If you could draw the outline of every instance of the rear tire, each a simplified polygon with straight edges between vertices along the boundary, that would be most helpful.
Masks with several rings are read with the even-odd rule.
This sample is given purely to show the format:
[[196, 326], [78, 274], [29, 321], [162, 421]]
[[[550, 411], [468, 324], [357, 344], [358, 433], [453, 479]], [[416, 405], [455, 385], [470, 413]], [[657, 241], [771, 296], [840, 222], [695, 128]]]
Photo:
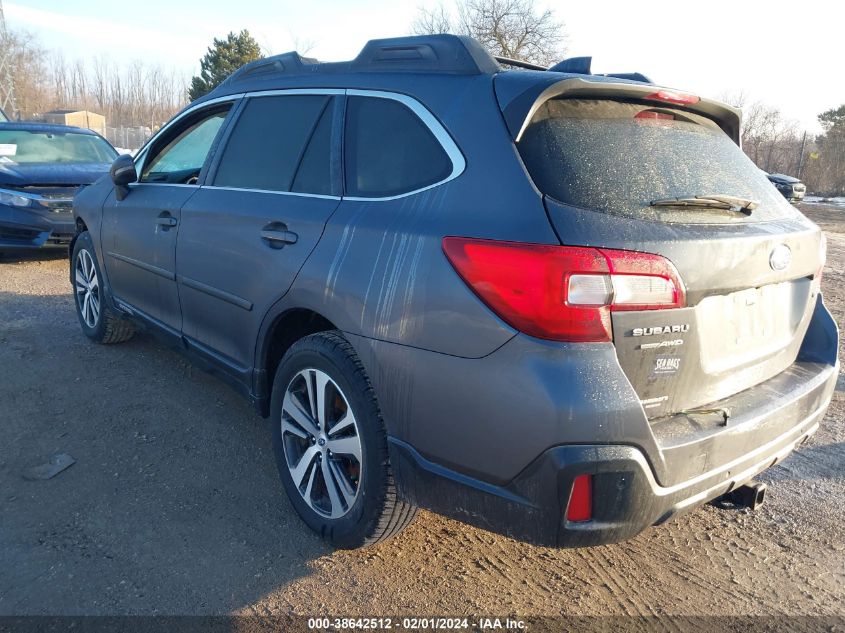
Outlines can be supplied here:
[[272, 392], [270, 414], [273, 447], [281, 481], [296, 511], [308, 526], [336, 547], [349, 549], [376, 544], [398, 534], [414, 520], [418, 509], [399, 498], [389, 462], [386, 431], [375, 394], [363, 366], [349, 342], [335, 330], [307, 336], [295, 343], [284, 356], [275, 375]]
[[100, 267], [93, 246], [90, 235], [87, 231], [80, 234], [74, 244], [71, 259], [71, 281], [74, 291], [74, 296], [77, 315], [84, 334], [93, 341], [102, 344], [111, 344], [124, 342], [132, 338], [135, 331], [134, 324], [117, 314], [109, 307]]

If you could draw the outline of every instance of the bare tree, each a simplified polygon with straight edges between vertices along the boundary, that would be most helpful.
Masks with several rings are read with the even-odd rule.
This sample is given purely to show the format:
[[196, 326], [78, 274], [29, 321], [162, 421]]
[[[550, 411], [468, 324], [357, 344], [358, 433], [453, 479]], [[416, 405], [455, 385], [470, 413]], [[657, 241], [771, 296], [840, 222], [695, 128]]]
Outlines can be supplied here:
[[71, 102], [87, 111], [89, 108], [90, 97], [88, 81], [88, 74], [84, 63], [81, 59], [77, 59], [70, 68], [71, 82]]
[[558, 20], [550, 9], [539, 10], [533, 0], [456, 0], [458, 20], [454, 21], [443, 3], [433, 8], [420, 7], [417, 16], [411, 25], [411, 31], [416, 34], [426, 34], [447, 32], [468, 35], [478, 40], [491, 54], [546, 65], [559, 61], [565, 52], [565, 37], [564, 24]]
[[419, 6], [417, 15], [411, 25], [411, 32], [416, 35], [422, 35], [448, 33], [454, 32], [452, 18], [448, 11], [443, 4], [439, 4], [432, 8], [424, 6]]
[[293, 44], [293, 49], [303, 56], [307, 56], [310, 51], [314, 49], [317, 43], [315, 40], [298, 36], [291, 33], [291, 37]]
[[743, 109], [742, 135], [742, 146], [747, 155], [762, 169], [768, 172], [779, 172], [797, 175], [802, 158], [801, 149], [803, 133], [796, 121], [785, 119], [779, 109], [756, 102]]
[[53, 98], [56, 103], [70, 105], [70, 98], [67, 81], [68, 75], [67, 63], [62, 53], [57, 51], [53, 51], [49, 58], [50, 72], [50, 76], [52, 80], [53, 90]]
[[736, 108], [742, 109], [748, 101], [748, 97], [743, 89], [737, 90], [727, 90], [718, 95], [717, 99]]
[[95, 110], [106, 117], [107, 125], [113, 128], [144, 128], [135, 130], [135, 142], [140, 143], [145, 135], [159, 127], [186, 103], [186, 77], [175, 70], [138, 61], [121, 68], [102, 55], [88, 62], [81, 59], [67, 60], [61, 52], [45, 50], [35, 37], [26, 32], [10, 32], [6, 41], [11, 53], [11, 66], [16, 89], [19, 112], [24, 119], [41, 119], [46, 112], [56, 109]]
[[742, 110], [741, 141], [743, 150], [756, 165], [767, 172], [778, 172], [797, 176], [803, 160], [804, 133], [797, 121], [785, 119], [778, 109], [758, 101], [748, 104], [748, 96], [742, 91], [737, 92], [727, 92], [720, 95], [719, 99]]
[[101, 55], [93, 59], [91, 85], [92, 92], [96, 106], [100, 111], [105, 113], [108, 107], [109, 97], [109, 81], [108, 76], [110, 72], [110, 65], [106, 57]]
[[137, 122], [146, 123], [144, 114], [147, 91], [146, 72], [143, 64], [139, 59], [130, 64], [127, 70], [129, 111], [130, 120]]
[[478, 40], [489, 50], [503, 56], [545, 65], [549, 65], [561, 59], [564, 46], [563, 24], [555, 20], [552, 10], [537, 11], [533, 0], [462, 0], [458, 6], [461, 25], [464, 32]]
[[46, 82], [47, 71], [45, 61], [45, 51], [31, 34], [24, 32], [8, 32], [3, 44], [7, 46], [10, 53], [10, 65], [14, 83], [18, 111], [23, 118], [29, 117], [31, 113], [40, 111], [50, 99]]
[[107, 115], [114, 124], [122, 125], [126, 123], [129, 118], [127, 114], [128, 106], [127, 91], [120, 72], [115, 71], [110, 78], [109, 83], [109, 107]]

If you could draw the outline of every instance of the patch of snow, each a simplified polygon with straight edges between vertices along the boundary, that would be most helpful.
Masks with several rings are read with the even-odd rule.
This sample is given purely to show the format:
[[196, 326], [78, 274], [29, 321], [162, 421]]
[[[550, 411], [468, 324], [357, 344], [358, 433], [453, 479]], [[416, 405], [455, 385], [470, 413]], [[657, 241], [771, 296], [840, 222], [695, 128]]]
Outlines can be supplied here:
[[829, 198], [817, 196], [805, 196], [803, 202], [810, 204], [819, 204], [841, 206], [845, 206], [845, 197], [833, 197]]

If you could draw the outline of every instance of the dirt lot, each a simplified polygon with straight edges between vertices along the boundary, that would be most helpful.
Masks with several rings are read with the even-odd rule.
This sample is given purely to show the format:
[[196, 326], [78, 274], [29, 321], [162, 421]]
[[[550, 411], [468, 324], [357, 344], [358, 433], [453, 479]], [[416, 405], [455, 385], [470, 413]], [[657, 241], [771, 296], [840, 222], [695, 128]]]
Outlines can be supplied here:
[[[300, 523], [278, 484], [267, 426], [237, 394], [143, 334], [126, 345], [104, 347], [90, 344], [81, 334], [73, 309], [64, 254], [39, 253], [0, 264], [0, 615], [57, 614], [437, 615], [651, 615], [655, 614], [722, 615], [740, 614], [845, 615], [845, 382], [842, 378], [822, 429], [808, 445], [762, 477], [770, 486], [766, 505], [756, 512], [719, 510], [710, 505], [622, 544], [585, 550], [554, 550], [525, 545], [426, 513], [401, 537], [368, 551], [332, 551]], [[829, 233], [829, 261], [822, 286], [837, 322], [845, 323], [845, 210], [804, 207]], [[71, 454], [78, 463], [49, 481], [26, 481], [21, 473], [59, 451]]]

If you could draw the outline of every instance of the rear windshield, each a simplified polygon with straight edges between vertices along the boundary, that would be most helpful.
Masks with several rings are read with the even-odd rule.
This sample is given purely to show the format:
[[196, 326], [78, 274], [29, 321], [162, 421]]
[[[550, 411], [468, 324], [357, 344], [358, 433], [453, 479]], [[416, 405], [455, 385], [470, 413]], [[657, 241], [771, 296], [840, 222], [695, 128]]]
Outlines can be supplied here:
[[102, 138], [94, 135], [68, 132], [59, 133], [50, 131], [2, 130], [0, 134], [0, 163], [34, 164], [39, 163], [110, 163], [117, 157], [117, 152]]
[[[549, 101], [539, 108], [518, 145], [521, 156], [536, 185], [541, 191], [565, 204], [630, 217], [668, 222], [695, 223], [756, 222], [792, 216], [798, 214], [738, 146], [711, 120], [688, 112], [650, 105], [606, 100], [559, 99]], [[714, 209], [699, 209], [649, 206], [652, 201], [669, 198], [714, 195], [733, 195], [761, 203], [750, 216]]]

